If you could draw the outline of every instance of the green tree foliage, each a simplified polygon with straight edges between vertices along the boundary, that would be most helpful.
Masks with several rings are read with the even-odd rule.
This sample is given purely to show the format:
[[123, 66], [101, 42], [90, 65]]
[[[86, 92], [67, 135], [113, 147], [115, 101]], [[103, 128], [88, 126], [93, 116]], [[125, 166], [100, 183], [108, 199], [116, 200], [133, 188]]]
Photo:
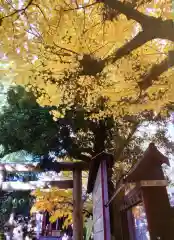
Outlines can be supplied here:
[[[85, 110], [77, 104], [71, 107], [63, 105], [50, 107], [41, 107], [36, 101], [36, 99], [31, 92], [26, 92], [24, 88], [19, 86], [15, 86], [9, 89], [7, 96], [8, 105], [4, 107], [0, 117], [0, 131], [1, 137], [0, 142], [4, 147], [6, 153], [24, 150], [39, 156], [43, 155], [47, 155], [49, 151], [54, 151], [60, 157], [89, 162], [91, 158], [102, 151], [113, 153], [117, 161], [116, 168], [121, 166], [124, 171], [133, 163], [139, 159], [143, 152], [143, 147], [146, 142], [154, 141], [161, 147], [165, 148], [169, 153], [173, 153], [173, 145], [170, 139], [167, 135], [167, 127], [168, 121], [161, 117], [154, 118], [154, 115], [148, 112], [134, 117], [115, 118], [111, 115], [102, 119], [96, 120], [90, 117], [94, 113]], [[157, 128], [156, 133], [148, 135], [148, 131], [143, 131], [144, 128], [151, 124]], [[105, 100], [101, 98], [94, 110], [96, 112], [104, 108]], [[54, 121], [51, 110], [56, 109], [61, 116]]]
[[[18, 86], [9, 89], [7, 99], [7, 105], [3, 107], [2, 112], [0, 116], [1, 134], [1, 138], [0, 142], [4, 147], [6, 153], [14, 152], [21, 150], [25, 150], [29, 152], [38, 154], [42, 153], [47, 152], [51, 149], [51, 139], [56, 139], [57, 126], [55, 122], [53, 121], [48, 109], [40, 107], [37, 103], [33, 94], [26, 92], [23, 87]], [[49, 140], [49, 145], [47, 148], [47, 143]]]
[[[133, 1], [111, 0], [99, 1], [53, 1], [31, 1], [17, 2], [0, 2], [2, 7], [0, 33], [6, 36], [1, 38], [0, 49], [10, 62], [10, 67], [15, 74], [15, 80], [33, 92], [37, 98], [37, 102], [44, 106], [50, 106], [50, 109], [37, 107], [43, 110], [34, 115], [34, 110], [31, 119], [23, 121], [22, 131], [14, 130], [19, 127], [8, 128], [9, 133], [2, 137], [7, 146], [16, 145], [11, 151], [21, 148], [40, 154], [44, 151], [53, 150], [64, 152], [66, 156], [82, 160], [89, 161], [91, 157], [104, 150], [113, 151], [118, 162], [134, 162], [142, 152], [140, 145], [144, 140], [135, 134], [143, 122], [155, 122], [161, 125], [166, 126], [163, 120], [168, 108], [173, 102], [173, 74], [172, 70], [173, 62], [173, 21], [171, 1], [141, 0]], [[160, 145], [164, 143], [165, 130], [159, 130], [158, 135]], [[33, 127], [36, 123], [38, 127], [35, 133], [31, 127], [26, 129], [26, 123], [30, 124], [34, 118]], [[22, 120], [15, 121], [22, 115], [11, 116], [16, 125]], [[5, 139], [11, 132], [16, 133], [9, 140], [9, 145]], [[43, 111], [48, 119], [41, 123]], [[171, 143], [167, 139], [164, 145], [171, 148]], [[49, 113], [51, 109], [54, 116], [54, 124]], [[31, 113], [24, 115], [27, 119]], [[7, 69], [2, 72], [8, 75]], [[45, 126], [44, 133], [41, 127]], [[15, 131], [18, 131], [19, 137]]]
[[19, 192], [21, 191], [15, 192], [15, 191], [11, 193], [4, 193], [0, 198], [0, 203], [1, 219], [0, 230], [2, 227], [2, 231], [3, 230], [4, 225], [9, 219], [11, 213], [14, 212], [18, 215], [29, 216], [30, 212], [30, 209], [33, 203], [34, 198], [30, 195], [30, 192]]

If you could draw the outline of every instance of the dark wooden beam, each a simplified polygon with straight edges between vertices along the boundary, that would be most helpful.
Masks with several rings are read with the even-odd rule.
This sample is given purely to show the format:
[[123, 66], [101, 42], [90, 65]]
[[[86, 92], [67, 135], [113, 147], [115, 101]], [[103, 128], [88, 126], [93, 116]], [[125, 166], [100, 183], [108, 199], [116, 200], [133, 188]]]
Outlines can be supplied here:
[[59, 162], [61, 172], [62, 171], [67, 171], [80, 170], [82, 171], [89, 170], [89, 164], [82, 162]]
[[[78, 169], [84, 171], [88, 170], [89, 169], [89, 165], [83, 162], [55, 162], [51, 163], [51, 169], [48, 170], [53, 171], [59, 172], [62, 171], [73, 171], [74, 169]], [[30, 164], [0, 164], [0, 170], [4, 170], [8, 172], [31, 172], [29, 171], [36, 172], [41, 172], [44, 170], [39, 167], [39, 163], [38, 165]]]

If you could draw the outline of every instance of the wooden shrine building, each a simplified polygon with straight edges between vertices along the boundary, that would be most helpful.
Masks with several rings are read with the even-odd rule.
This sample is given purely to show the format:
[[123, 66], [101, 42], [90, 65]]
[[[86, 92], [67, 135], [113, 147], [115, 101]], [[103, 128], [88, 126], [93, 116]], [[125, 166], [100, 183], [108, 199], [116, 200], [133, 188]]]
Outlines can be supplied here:
[[[159, 152], [153, 143], [151, 143], [145, 152], [143, 158], [137, 162], [127, 175], [122, 178], [116, 185], [115, 193], [111, 196], [109, 190], [111, 185], [110, 174], [113, 162], [111, 155], [103, 154], [97, 157], [96, 162], [91, 164], [88, 185], [88, 193], [92, 192], [93, 196], [94, 240], [100, 239], [105, 240], [111, 240], [111, 238], [117, 240], [137, 240], [141, 239], [162, 240], [174, 240], [174, 224], [172, 218], [172, 213], [166, 187], [168, 183], [163, 173], [162, 164], [170, 165], [167, 158]], [[141, 228], [144, 224], [146, 228], [144, 232]], [[140, 221], [140, 226], [136, 223]]]
[[[165, 164], [169, 165], [168, 159], [158, 151], [154, 144], [151, 143], [145, 152], [143, 158], [139, 160], [129, 172], [117, 184], [114, 189], [111, 179], [113, 163], [113, 156], [106, 153], [102, 153], [92, 159], [89, 173], [88, 186], [87, 192], [93, 194], [93, 202], [94, 240], [111, 240], [112, 236], [114, 240], [140, 240], [144, 235], [143, 234], [147, 234], [151, 240], [174, 240], [174, 230], [171, 209], [166, 188], [167, 182], [163, 172], [162, 165]], [[83, 240], [83, 217], [82, 212], [83, 208], [82, 195], [82, 171], [88, 169], [87, 165], [81, 162], [70, 163], [66, 162], [53, 162], [48, 166], [40, 165], [40, 169], [44, 169], [58, 172], [63, 171], [73, 171], [73, 181], [67, 182], [57, 182], [58, 185], [67, 188], [73, 187], [73, 240]], [[19, 166], [12, 166], [0, 165], [1, 174], [0, 185], [2, 190], [4, 184], [3, 175], [6, 171], [19, 171]], [[40, 171], [39, 168], [35, 166], [24, 165], [20, 171]], [[142, 220], [142, 215], [146, 229], [145, 233], [140, 229], [140, 225], [138, 226], [137, 222]]]

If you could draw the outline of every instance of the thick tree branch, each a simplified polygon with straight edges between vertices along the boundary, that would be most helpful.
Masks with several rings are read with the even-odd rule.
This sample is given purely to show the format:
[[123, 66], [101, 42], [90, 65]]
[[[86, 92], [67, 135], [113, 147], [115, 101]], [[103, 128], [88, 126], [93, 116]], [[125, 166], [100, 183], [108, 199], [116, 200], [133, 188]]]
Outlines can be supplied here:
[[123, 57], [128, 54], [140, 47], [144, 45], [147, 42], [151, 40], [159, 38], [161, 39], [165, 39], [170, 41], [174, 41], [174, 25], [172, 20], [162, 20], [161, 18], [157, 18], [143, 14], [136, 9], [134, 9], [132, 5], [121, 2], [117, 0], [105, 0], [104, 3], [105, 3], [107, 7], [117, 10], [118, 12], [123, 14], [129, 19], [135, 20], [137, 22], [141, 25], [142, 29], [143, 30], [139, 33], [131, 40], [116, 51], [113, 55], [108, 58], [112, 59], [112, 63]]
[[[146, 94], [142, 93], [147, 90], [147, 89], [153, 85], [153, 82], [158, 81], [158, 77], [163, 73], [165, 72], [172, 67], [174, 67], [174, 51], [170, 51], [169, 54], [169, 56], [162, 61], [162, 62], [158, 64], [154, 64], [151, 68], [149, 72], [143, 76], [138, 84], [138, 85], [140, 89], [140, 93], [136, 99], [131, 100], [127, 98], [126, 97], [123, 101], [129, 102], [129, 104], [136, 104], [141, 102], [144, 101], [144, 97], [148, 95], [145, 93]], [[155, 119], [157, 119], [158, 116], [157, 115]]]
[[[134, 20], [140, 24], [143, 30], [137, 34], [134, 38], [120, 48], [116, 50], [114, 54], [113, 54], [107, 58], [106, 62], [114, 63], [119, 59], [129, 54], [134, 50], [142, 46], [149, 41], [157, 38], [162, 39], [168, 40], [174, 42], [174, 25], [172, 20], [162, 20], [161, 18], [157, 18], [146, 15], [133, 8], [133, 6], [117, 0], [105, 0], [104, 2], [106, 6], [112, 9], [116, 10], [120, 13], [124, 14], [128, 19]], [[139, 85], [141, 91], [144, 91], [152, 85], [152, 81], [157, 80], [159, 76], [170, 68], [174, 66], [174, 52], [170, 52], [169, 57], [164, 60], [159, 64], [153, 65], [149, 73], [145, 74], [140, 81], [138, 85]], [[139, 97], [141, 99], [141, 93]]]
[[140, 32], [131, 40], [117, 50], [113, 54], [112, 56], [108, 57], [107, 61], [111, 63], [117, 62], [116, 61], [124, 56], [128, 55], [129, 54], [135, 49], [136, 49], [144, 44], [149, 41], [153, 39], [153, 37], [149, 35], [146, 34], [146, 32], [142, 31]]
[[143, 27], [145, 24], [146, 26], [147, 21], [152, 18], [156, 19], [156, 18], [148, 16], [144, 14], [133, 8], [132, 4], [128, 3], [121, 2], [117, 0], [105, 0], [103, 1], [106, 6], [107, 7], [111, 9], [117, 10], [120, 13], [124, 14], [127, 18], [127, 19], [131, 19], [137, 22]]
[[141, 90], [145, 91], [146, 90], [151, 86], [152, 86], [153, 81], [158, 80], [158, 77], [163, 73], [169, 69], [169, 68], [174, 66], [174, 51], [170, 51], [172, 52], [169, 52], [169, 56], [162, 61], [161, 63], [153, 65], [149, 72], [145, 75], [144, 74], [143, 78], [138, 84]]

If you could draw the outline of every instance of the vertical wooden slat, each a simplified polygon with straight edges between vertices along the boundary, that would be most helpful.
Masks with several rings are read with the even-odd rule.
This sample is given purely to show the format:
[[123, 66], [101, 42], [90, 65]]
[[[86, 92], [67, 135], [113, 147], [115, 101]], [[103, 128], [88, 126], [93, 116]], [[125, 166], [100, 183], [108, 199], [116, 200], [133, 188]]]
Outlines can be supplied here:
[[121, 228], [122, 234], [122, 240], [130, 240], [129, 231], [128, 219], [127, 215], [127, 211], [122, 211], [121, 214], [121, 222], [122, 230]]
[[106, 240], [110, 240], [111, 238], [111, 232], [110, 221], [109, 208], [108, 208], [105, 206], [108, 201], [109, 201], [108, 190], [108, 177], [106, 160], [104, 160], [100, 163], [101, 167], [101, 180], [102, 194], [103, 210], [103, 215], [104, 231], [104, 239]]
[[0, 170], [0, 190], [2, 187], [2, 185], [5, 179], [5, 172], [2, 170]]
[[59, 220], [57, 218], [56, 225], [56, 229], [54, 230], [58, 230], [59, 224]]
[[49, 223], [49, 236], [52, 236], [52, 223]]
[[75, 169], [74, 168], [73, 175], [73, 239], [76, 240], [82, 240], [83, 238], [83, 217], [82, 212], [83, 208], [82, 199], [82, 174], [81, 170]]

